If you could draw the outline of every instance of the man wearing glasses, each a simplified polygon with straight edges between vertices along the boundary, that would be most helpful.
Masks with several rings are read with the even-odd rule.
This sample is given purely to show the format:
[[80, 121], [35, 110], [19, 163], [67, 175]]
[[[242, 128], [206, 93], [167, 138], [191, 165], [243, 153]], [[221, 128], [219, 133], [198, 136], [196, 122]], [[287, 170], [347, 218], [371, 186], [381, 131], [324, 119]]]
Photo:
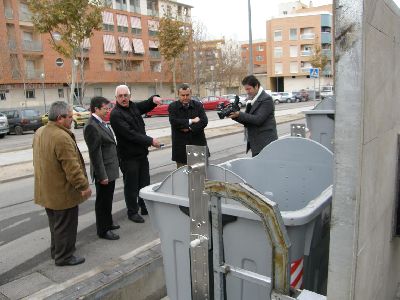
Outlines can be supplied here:
[[45, 208], [48, 218], [51, 236], [51, 255], [57, 266], [69, 266], [81, 264], [86, 260], [82, 257], [74, 256], [78, 222], [78, 205], [90, 197], [91, 191], [86, 174], [84, 161], [76, 143], [74, 134], [70, 131], [73, 118], [72, 108], [66, 103], [62, 101], [58, 101], [51, 104], [48, 116], [49, 120], [48, 124], [38, 129], [34, 135], [33, 144], [34, 186], [34, 201]]
[[150, 180], [148, 156], [150, 146], [160, 148], [160, 142], [156, 139], [146, 135], [145, 124], [142, 115], [150, 111], [156, 106], [161, 103], [161, 98], [155, 95], [144, 101], [138, 102], [134, 102], [130, 100], [131, 95], [129, 89], [126, 85], [120, 85], [116, 87], [115, 95], [116, 97], [116, 106], [112, 111], [110, 117], [110, 122], [116, 136], [117, 142], [118, 155], [120, 162], [120, 167], [123, 174], [125, 203], [126, 202], [128, 218], [135, 223], [144, 223], [144, 219], [138, 214], [140, 206], [142, 215], [147, 215], [148, 213], [143, 199], [139, 197], [139, 190], [144, 187], [150, 184]]
[[109, 110], [109, 101], [103, 97], [92, 97], [90, 105], [90, 109], [92, 114], [84, 128], [84, 138], [87, 145], [90, 159], [90, 171], [92, 179], [95, 181], [96, 193], [95, 212], [97, 233], [100, 238], [110, 240], [118, 240], [120, 236], [112, 231], [120, 228], [120, 226], [114, 223], [112, 217], [112, 205], [115, 186], [115, 181], [119, 176], [119, 163], [117, 155], [117, 148], [113, 133], [107, 123], [104, 121]]

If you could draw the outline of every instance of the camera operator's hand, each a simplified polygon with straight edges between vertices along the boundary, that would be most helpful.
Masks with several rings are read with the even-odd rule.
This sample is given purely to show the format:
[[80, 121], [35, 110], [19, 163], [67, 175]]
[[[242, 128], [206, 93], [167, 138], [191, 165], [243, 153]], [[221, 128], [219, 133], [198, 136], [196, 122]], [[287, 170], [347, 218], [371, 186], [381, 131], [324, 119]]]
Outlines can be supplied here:
[[229, 118], [234, 119], [238, 117], [239, 115], [239, 111], [235, 111], [237, 112], [232, 112], [229, 116]]
[[152, 145], [152, 146], [156, 148], [160, 148], [161, 147], [161, 143], [155, 138], [153, 138]]
[[200, 119], [199, 117], [196, 117], [190, 120], [193, 122], [191, 122], [192, 124], [197, 123], [201, 120]]

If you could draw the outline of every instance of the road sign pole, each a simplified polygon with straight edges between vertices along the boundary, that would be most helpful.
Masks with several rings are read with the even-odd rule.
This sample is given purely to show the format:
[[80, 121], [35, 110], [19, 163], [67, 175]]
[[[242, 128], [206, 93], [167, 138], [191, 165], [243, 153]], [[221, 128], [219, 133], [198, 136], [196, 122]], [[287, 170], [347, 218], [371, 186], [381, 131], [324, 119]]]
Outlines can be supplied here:
[[314, 83], [314, 108], [316, 105], [316, 97], [317, 99], [316, 95], [316, 91], [315, 80], [315, 76], [313, 77]]

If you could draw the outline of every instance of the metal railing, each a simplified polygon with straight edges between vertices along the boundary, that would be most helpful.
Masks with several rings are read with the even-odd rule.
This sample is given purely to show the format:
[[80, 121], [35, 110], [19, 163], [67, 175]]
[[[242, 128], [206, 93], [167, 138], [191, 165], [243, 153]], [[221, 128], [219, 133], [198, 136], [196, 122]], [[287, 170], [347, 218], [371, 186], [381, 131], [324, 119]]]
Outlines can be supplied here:
[[312, 67], [302, 67], [301, 69], [300, 67], [300, 71], [303, 73], [309, 73], [311, 68]]
[[19, 20], [22, 21], [31, 22], [32, 17], [32, 13], [31, 12], [27, 12], [21, 11], [19, 13]]
[[312, 55], [312, 51], [310, 50], [302, 50], [300, 53], [301, 56], [311, 56]]
[[41, 41], [31, 41], [23, 40], [22, 43], [22, 48], [24, 51], [41, 52], [42, 50], [42, 45]]
[[28, 81], [29, 80], [41, 79], [41, 74], [45, 72], [43, 70], [33, 69], [27, 69], [25, 72], [25, 77]]
[[301, 40], [305, 40], [314, 39], [315, 37], [315, 33], [303, 33], [305, 34], [301, 34], [300, 37]]
[[147, 14], [150, 16], [158, 16], [158, 11], [156, 10], [151, 9], [147, 9]]
[[331, 57], [332, 55], [332, 51], [329, 49], [322, 49], [321, 54], [327, 56], [327, 57]]
[[8, 46], [9, 50], [15, 51], [17, 49], [16, 40], [11, 40], [13, 39], [9, 40], [8, 41]]

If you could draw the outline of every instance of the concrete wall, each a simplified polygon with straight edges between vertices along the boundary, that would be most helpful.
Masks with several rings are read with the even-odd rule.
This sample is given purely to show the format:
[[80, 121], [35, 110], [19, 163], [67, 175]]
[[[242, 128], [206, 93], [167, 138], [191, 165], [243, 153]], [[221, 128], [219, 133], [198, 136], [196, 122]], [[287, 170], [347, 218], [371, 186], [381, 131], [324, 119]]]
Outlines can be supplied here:
[[335, 34], [336, 38], [336, 76], [335, 80], [336, 94], [335, 143], [335, 161], [334, 196], [332, 212], [329, 277], [328, 282], [328, 299], [342, 300], [353, 299], [400, 299], [397, 291], [400, 280], [400, 239], [392, 236], [392, 223], [396, 197], [397, 147], [397, 136], [400, 131], [400, 108], [399, 101], [400, 87], [398, 80], [400, 73], [400, 11], [391, 0], [336, 0]]

